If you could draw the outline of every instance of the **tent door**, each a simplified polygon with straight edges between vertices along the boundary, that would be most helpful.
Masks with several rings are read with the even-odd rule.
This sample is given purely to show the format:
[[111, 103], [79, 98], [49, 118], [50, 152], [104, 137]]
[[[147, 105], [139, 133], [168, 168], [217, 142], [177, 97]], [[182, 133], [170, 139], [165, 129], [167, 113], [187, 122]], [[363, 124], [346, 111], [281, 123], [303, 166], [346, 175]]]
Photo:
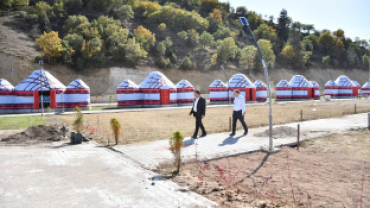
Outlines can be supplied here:
[[169, 105], [170, 103], [170, 90], [168, 89], [161, 89], [160, 92], [160, 104], [163, 105]]
[[[43, 103], [43, 105], [44, 109], [48, 107], [50, 107], [51, 102], [50, 101], [50, 91], [40, 91], [39, 94], [39, 108], [41, 108], [41, 104]], [[42, 103], [41, 98], [43, 98], [43, 102]]]

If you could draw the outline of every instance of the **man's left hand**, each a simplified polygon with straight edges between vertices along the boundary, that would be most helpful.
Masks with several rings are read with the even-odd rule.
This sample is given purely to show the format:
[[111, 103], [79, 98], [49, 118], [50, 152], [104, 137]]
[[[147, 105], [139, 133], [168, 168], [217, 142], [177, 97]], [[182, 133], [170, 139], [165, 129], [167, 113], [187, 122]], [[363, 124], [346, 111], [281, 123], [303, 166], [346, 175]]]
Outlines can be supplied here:
[[242, 113], [243, 118], [244, 117], [244, 113]]
[[205, 116], [206, 115], [202, 115], [202, 120]]

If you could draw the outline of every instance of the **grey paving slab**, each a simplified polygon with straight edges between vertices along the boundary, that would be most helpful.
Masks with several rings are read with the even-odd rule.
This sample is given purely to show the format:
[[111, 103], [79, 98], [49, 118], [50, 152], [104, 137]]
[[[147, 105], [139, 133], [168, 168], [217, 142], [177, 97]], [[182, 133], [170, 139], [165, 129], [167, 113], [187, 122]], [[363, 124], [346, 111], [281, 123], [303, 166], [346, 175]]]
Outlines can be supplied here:
[[60, 146], [60, 143], [54, 143], [53, 146], [0, 146], [0, 208], [27, 207], [47, 208], [52, 207], [165, 207], [171, 208], [179, 204], [183, 207], [216, 207], [217, 204], [193, 192], [179, 192], [177, 184], [170, 181], [157, 181], [152, 185], [152, 178], [156, 176], [154, 172], [143, 169], [139, 165], [111, 150], [90, 144], [85, 144], [74, 146]]
[[[204, 160], [208, 160], [216, 158], [229, 156], [261, 150], [262, 147], [268, 147], [269, 141], [269, 137], [255, 137], [254, 134], [260, 132], [266, 131], [269, 127], [258, 128], [250, 129], [248, 136], [244, 137], [240, 135], [244, 132], [237, 132], [236, 136], [232, 138], [226, 133], [211, 134], [195, 140], [188, 137], [184, 139], [184, 147], [182, 153], [184, 160], [191, 160], [196, 158]], [[284, 125], [277, 125], [273, 127], [286, 126], [296, 128], [298, 123], [300, 124], [301, 134], [301, 141], [308, 139], [318, 138], [324, 136], [334, 133], [347, 131], [352, 129], [361, 128], [365, 128], [367, 125], [367, 114], [357, 114], [339, 118], [314, 120], [297, 123], [293, 123]], [[169, 140], [162, 140], [141, 144], [126, 145], [114, 146], [113, 148], [139, 163], [144, 167], [150, 169], [156, 168], [160, 163], [164, 163], [172, 160], [173, 156], [169, 148]], [[290, 145], [296, 143], [297, 139], [294, 135], [294, 137], [274, 139], [274, 146]]]

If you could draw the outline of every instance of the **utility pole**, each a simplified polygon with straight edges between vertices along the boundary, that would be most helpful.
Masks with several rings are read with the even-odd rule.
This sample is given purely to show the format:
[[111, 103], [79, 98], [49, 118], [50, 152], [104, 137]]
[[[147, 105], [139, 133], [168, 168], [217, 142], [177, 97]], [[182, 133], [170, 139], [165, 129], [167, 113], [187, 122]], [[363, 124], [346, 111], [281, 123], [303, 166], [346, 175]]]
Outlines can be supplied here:
[[269, 100], [269, 147], [267, 151], [267, 152], [271, 153], [279, 151], [279, 150], [274, 148], [273, 141], [273, 130], [272, 105], [271, 92], [270, 85], [267, 68], [265, 62], [263, 58], [262, 53], [256, 40], [249, 26], [249, 24], [246, 18], [244, 17], [239, 17], [239, 19], [242, 25], [246, 27], [243, 28], [247, 28], [253, 39], [261, 57], [262, 64], [264, 69], [264, 72], [266, 76], [268, 88]]

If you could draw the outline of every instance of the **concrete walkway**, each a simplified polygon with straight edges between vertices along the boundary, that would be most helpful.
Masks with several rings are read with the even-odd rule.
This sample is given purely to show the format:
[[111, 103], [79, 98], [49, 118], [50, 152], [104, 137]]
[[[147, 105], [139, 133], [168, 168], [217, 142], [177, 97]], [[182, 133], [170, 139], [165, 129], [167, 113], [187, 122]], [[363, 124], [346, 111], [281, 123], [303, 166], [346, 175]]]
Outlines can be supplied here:
[[[229, 133], [220, 133], [208, 135], [204, 138], [200, 138], [195, 140], [188, 137], [184, 139], [184, 146], [182, 154], [185, 160], [195, 159], [197, 154], [198, 159], [205, 160], [229, 156], [261, 150], [262, 147], [268, 147], [269, 141], [268, 137], [255, 137], [253, 134], [266, 131], [268, 127], [249, 129], [249, 134], [245, 137], [240, 135], [244, 132], [240, 131], [234, 138], [229, 137]], [[342, 118], [326, 119], [307, 121], [299, 123], [301, 131], [301, 141], [308, 139], [319, 138], [334, 133], [347, 131], [353, 129], [367, 128], [367, 114], [357, 114], [355, 115], [346, 116]], [[162, 140], [153, 142], [141, 144], [126, 145], [114, 146], [113, 148], [139, 163], [144, 167], [150, 169], [157, 167], [160, 163], [167, 162], [173, 158], [173, 156], [169, 149], [169, 140]], [[296, 135], [292, 135], [294, 136], [274, 139], [274, 146], [276, 147], [288, 145], [295, 145], [297, 141]], [[274, 126], [274, 128], [281, 126], [286, 126], [296, 128], [298, 123], [292, 123], [290, 124]], [[279, 137], [279, 134], [275, 134], [274, 137]]]
[[73, 145], [63, 145], [59, 143], [55, 143], [51, 146], [0, 146], [0, 208], [19, 208], [24, 207], [33, 208], [66, 207], [89, 207], [153, 208], [163, 208], [186, 207], [190, 208], [201, 207], [215, 207], [217, 204], [195, 193], [179, 191], [178, 185], [170, 181], [158, 180], [153, 181], [152, 178], [157, 176], [154, 172], [145, 170], [135, 163], [120, 154], [106, 148], [91, 144]]

